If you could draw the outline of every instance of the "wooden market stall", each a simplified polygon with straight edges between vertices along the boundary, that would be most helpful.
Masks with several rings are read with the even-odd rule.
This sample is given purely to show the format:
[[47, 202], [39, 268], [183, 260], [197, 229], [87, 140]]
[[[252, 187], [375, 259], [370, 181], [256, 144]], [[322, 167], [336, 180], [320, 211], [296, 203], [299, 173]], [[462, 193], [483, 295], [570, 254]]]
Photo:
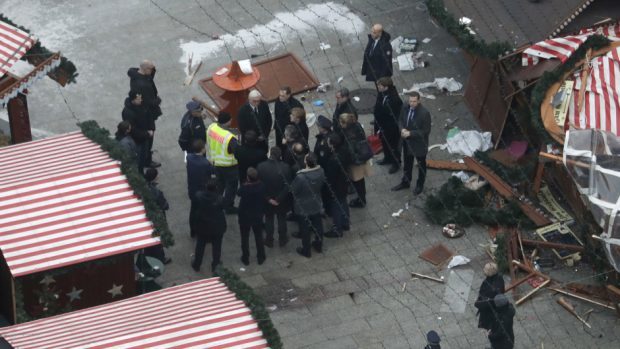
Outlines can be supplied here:
[[218, 278], [210, 278], [169, 288], [113, 303], [0, 329], [0, 346], [3, 339], [13, 348], [33, 349], [56, 348], [171, 348], [175, 347], [200, 348], [264, 348], [268, 347], [264, 334], [258, 327], [257, 320], [252, 317], [250, 309]]
[[143, 202], [138, 199], [118, 163], [97, 145], [79, 132], [39, 140], [0, 148], [0, 285], [0, 313], [12, 323], [52, 315], [59, 312], [94, 306], [134, 295], [136, 288], [133, 252], [160, 244], [160, 237], [153, 237], [153, 224], [147, 219]]

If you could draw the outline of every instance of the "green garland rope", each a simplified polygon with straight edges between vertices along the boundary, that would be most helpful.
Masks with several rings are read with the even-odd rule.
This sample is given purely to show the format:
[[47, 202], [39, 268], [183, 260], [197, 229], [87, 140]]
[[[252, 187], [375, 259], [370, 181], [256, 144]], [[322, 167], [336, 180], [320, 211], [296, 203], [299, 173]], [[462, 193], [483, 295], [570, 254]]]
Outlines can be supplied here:
[[267, 311], [261, 298], [254, 292], [252, 288], [241, 280], [239, 276], [225, 268], [219, 267], [218, 266], [217, 273], [220, 278], [232, 292], [250, 308], [253, 317], [257, 322], [258, 326], [263, 333], [267, 341], [270, 348], [277, 349], [283, 348], [280, 336], [271, 319]]
[[153, 236], [159, 236], [164, 247], [169, 247], [174, 245], [174, 238], [168, 227], [164, 214], [157, 204], [143, 177], [139, 172], [135, 163], [116, 141], [110, 137], [110, 133], [107, 129], [100, 127], [96, 121], [90, 120], [78, 124], [83, 134], [92, 141], [100, 145], [103, 150], [107, 152], [110, 157], [120, 162], [121, 171], [127, 178], [135, 194], [142, 199], [148, 219], [153, 223], [154, 227]]
[[495, 59], [513, 50], [513, 46], [507, 42], [497, 42], [487, 43], [485, 40], [479, 39], [474, 35], [471, 34], [465, 25], [461, 25], [445, 8], [442, 0], [426, 0], [426, 5], [431, 16], [450, 34], [456, 39], [460, 47], [466, 51], [474, 55], [491, 59]]
[[[40, 42], [38, 42], [20, 59], [26, 60], [32, 64], [36, 65], [37, 62], [40, 62], [50, 57], [55, 53], [42, 46]], [[49, 73], [52, 76], [56, 76], [60, 71], [67, 75], [67, 83], [76, 83], [76, 79], [78, 75], [76, 66], [69, 60], [65, 57], [61, 57], [60, 65], [53, 71]], [[0, 12], [0, 20], [10, 25], [18, 28], [30, 34], [30, 30], [16, 24], [2, 14]]]

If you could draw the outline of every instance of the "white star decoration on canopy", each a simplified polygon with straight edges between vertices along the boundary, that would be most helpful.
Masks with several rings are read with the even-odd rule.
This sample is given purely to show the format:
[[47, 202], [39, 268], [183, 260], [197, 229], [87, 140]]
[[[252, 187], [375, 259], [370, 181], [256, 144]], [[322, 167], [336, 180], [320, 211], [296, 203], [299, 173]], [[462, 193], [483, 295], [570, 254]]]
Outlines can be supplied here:
[[112, 298], [114, 298], [117, 296], [121, 296], [123, 295], [122, 290], [123, 285], [122, 284], [117, 286], [113, 282], [113, 285], [111, 289], [107, 291], [107, 292], [111, 294]]
[[73, 285], [72, 291], [66, 294], [70, 299], [69, 302], [71, 302], [75, 300], [80, 300], [81, 298], [81, 294], [83, 291], [83, 289], [79, 289], [79, 290], [74, 286]]
[[54, 278], [52, 276], [48, 275], [46, 275], [40, 282], [40, 284], [44, 284], [49, 287], [50, 284], [55, 282]]

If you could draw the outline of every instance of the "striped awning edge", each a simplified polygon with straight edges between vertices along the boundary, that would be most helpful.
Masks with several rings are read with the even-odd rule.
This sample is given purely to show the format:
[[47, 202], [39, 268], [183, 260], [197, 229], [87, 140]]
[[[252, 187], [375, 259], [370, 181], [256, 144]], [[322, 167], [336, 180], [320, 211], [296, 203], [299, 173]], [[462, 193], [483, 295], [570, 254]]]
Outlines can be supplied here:
[[210, 278], [161, 290], [124, 300], [74, 312], [0, 329], [0, 335], [13, 347], [23, 349], [70, 348], [213, 348], [267, 348], [267, 343], [248, 307], [231, 292], [219, 278]]
[[36, 43], [36, 39], [31, 35], [5, 22], [0, 20], [0, 78], [4, 76], [12, 65], [18, 60], [25, 55], [28, 50]]
[[75, 132], [42, 140], [9, 146], [0, 149], [0, 249], [13, 277], [17, 277], [132, 251], [159, 244], [159, 238], [152, 237], [153, 227], [148, 219], [142, 202], [137, 198], [117, 162], [112, 159], [96, 144], [79, 132]]

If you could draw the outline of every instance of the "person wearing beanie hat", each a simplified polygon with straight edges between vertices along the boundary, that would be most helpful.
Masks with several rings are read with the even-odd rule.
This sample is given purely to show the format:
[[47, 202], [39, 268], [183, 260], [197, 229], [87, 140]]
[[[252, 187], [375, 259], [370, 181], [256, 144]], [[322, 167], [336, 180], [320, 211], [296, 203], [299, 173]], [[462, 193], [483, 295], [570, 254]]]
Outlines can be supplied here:
[[494, 319], [491, 328], [488, 333], [488, 338], [493, 349], [512, 349], [514, 346], [513, 320], [516, 312], [514, 307], [508, 300], [504, 294], [498, 294], [493, 299], [493, 308]]
[[478, 310], [477, 314], [478, 316], [478, 327], [489, 331], [494, 318], [492, 306], [493, 300], [495, 296], [505, 292], [505, 284], [502, 275], [498, 273], [498, 269], [496, 263], [489, 262], [484, 267], [483, 271], [486, 277], [483, 281], [480, 287], [478, 296], [474, 305]]
[[432, 330], [427, 333], [426, 338], [427, 336], [427, 344], [424, 349], [441, 349], [440, 344], [440, 338], [437, 332], [433, 330]]

